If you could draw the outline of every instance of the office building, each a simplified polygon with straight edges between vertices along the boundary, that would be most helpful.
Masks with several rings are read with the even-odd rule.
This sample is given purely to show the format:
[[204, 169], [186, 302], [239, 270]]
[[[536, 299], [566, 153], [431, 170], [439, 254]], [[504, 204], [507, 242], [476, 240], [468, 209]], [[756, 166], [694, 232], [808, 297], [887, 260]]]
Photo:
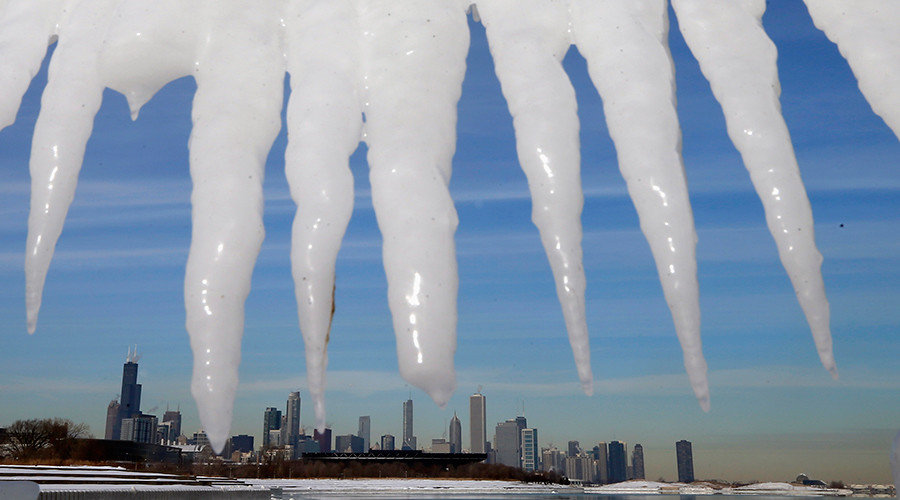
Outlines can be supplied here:
[[371, 431], [371, 420], [370, 416], [360, 416], [358, 424], [358, 436], [363, 439], [363, 451], [368, 452], [371, 447], [370, 437]]
[[432, 453], [443, 453], [448, 454], [452, 453], [452, 446], [450, 442], [443, 438], [436, 439], [432, 439], [430, 451]]
[[521, 430], [521, 467], [526, 471], [534, 471], [539, 469], [539, 463], [540, 457], [539, 453], [537, 428], [525, 428]]
[[281, 411], [273, 407], [267, 407], [264, 412], [263, 434], [262, 432], [263, 440], [263, 448], [267, 448], [271, 446], [276, 446], [278, 445], [270, 442], [273, 435], [271, 431], [276, 430], [280, 431], [281, 427], [282, 416]]
[[335, 437], [335, 451], [340, 452], [362, 453], [368, 450], [364, 450], [364, 441], [361, 437], [351, 434], [341, 435]]
[[518, 417], [497, 424], [493, 444], [496, 455], [496, 463], [516, 467], [521, 467], [521, 432], [526, 426], [524, 417]]
[[231, 437], [232, 450], [244, 453], [248, 452], [252, 452], [254, 449], [254, 437], [250, 435], [237, 435]]
[[209, 446], [210, 444], [208, 437], [204, 430], [199, 431], [194, 433], [191, 440], [194, 445], [199, 449], [201, 449], [206, 446]]
[[626, 467], [627, 463], [626, 456], [625, 444], [618, 441], [613, 441], [608, 444], [608, 483], [615, 483], [622, 482], [627, 480], [627, 472]]
[[108, 405], [104, 438], [110, 440], [115, 440], [119, 439], [119, 431], [116, 429], [120, 429], [119, 420], [119, 403], [117, 399], [113, 399]]
[[450, 453], [462, 453], [462, 435], [461, 423], [454, 411], [454, 415], [450, 422], [449, 429], [449, 442], [451, 446], [451, 450]]
[[390, 434], [386, 434], [381, 436], [380, 446], [381, 450], [390, 451], [395, 451], [395, 437]]
[[320, 433], [317, 429], [314, 431], [313, 438], [319, 445], [320, 452], [326, 453], [332, 451], [332, 430], [329, 428], [325, 428], [324, 432]]
[[[110, 415], [113, 405], [112, 401], [107, 410], [107, 425], [105, 431], [105, 437], [108, 439], [121, 439], [122, 431], [122, 423], [124, 419], [132, 418], [140, 414], [141, 385], [137, 383], [138, 367], [137, 363], [139, 356], [129, 348], [123, 370], [121, 389], [116, 415], [112, 422], [111, 426], [109, 425]], [[133, 428], [127, 433], [131, 436]], [[155, 435], [155, 428], [152, 433]]]
[[155, 443], [157, 435], [157, 417], [153, 415], [138, 414], [130, 418], [126, 418], [121, 421], [121, 426], [119, 439], [125, 441], [132, 441], [142, 443]]
[[601, 442], [596, 446], [594, 448], [594, 457], [597, 463], [597, 482], [601, 484], [605, 484], [609, 483], [608, 464], [608, 454], [607, 443]]
[[486, 403], [485, 396], [479, 392], [470, 396], [470, 453], [486, 453], [486, 440], [487, 436], [486, 431]]
[[164, 414], [162, 419], [163, 423], [169, 423], [170, 427], [170, 439], [174, 442], [182, 432], [182, 416], [180, 410], [167, 410]]
[[578, 441], [569, 441], [567, 448], [567, 457], [575, 457], [581, 452], [581, 448]]
[[694, 481], [694, 475], [692, 453], [692, 443], [686, 440], [682, 440], [677, 442], [676, 443], [676, 452], [678, 479], [679, 482], [690, 483]]
[[564, 469], [565, 465], [563, 457], [564, 456], [556, 447], [545, 449], [542, 450], [541, 463], [541, 469], [547, 472], [554, 472], [564, 474]]
[[401, 449], [406, 449], [413, 450], [417, 449], [417, 444], [413, 429], [413, 401], [410, 399], [403, 403], [402, 428], [402, 444]]
[[643, 450], [641, 444], [635, 444], [633, 449], [632, 458], [632, 479], [645, 479], [644, 463]]
[[301, 403], [300, 392], [290, 392], [286, 404], [284, 420], [284, 439], [285, 443], [294, 446], [299, 438], [300, 432], [301, 416], [300, 418]]

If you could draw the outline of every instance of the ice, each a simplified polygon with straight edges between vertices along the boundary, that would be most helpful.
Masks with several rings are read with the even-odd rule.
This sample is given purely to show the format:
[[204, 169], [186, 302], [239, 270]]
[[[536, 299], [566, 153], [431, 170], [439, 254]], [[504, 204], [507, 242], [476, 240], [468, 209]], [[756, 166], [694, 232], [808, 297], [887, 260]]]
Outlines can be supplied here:
[[[456, 113], [469, 41], [466, 14], [470, 1], [363, 0], [258, 2], [246, 0], [158, 0], [0, 0], [0, 129], [10, 124], [51, 42], [58, 39], [34, 135], [31, 166], [33, 188], [26, 261], [28, 331], [35, 330], [44, 280], [73, 195], [84, 151], [105, 86], [126, 95], [133, 119], [158, 89], [178, 77], [193, 76], [197, 82], [190, 145], [193, 233], [185, 280], [186, 325], [194, 354], [193, 392], [204, 428], [218, 451], [228, 435], [238, 376], [245, 301], [262, 239], [262, 178], [266, 157], [279, 128], [285, 72], [291, 73], [286, 171], [296, 208], [291, 255], [299, 316], [318, 428], [324, 424], [324, 395], [328, 337], [334, 306], [335, 258], [352, 209], [353, 185], [346, 161], [362, 137], [368, 145], [373, 204], [384, 241], [383, 255], [401, 375], [443, 405], [455, 388], [457, 271], [453, 238], [458, 219], [448, 190], [456, 136]], [[701, 351], [694, 229], [680, 153], [680, 134], [674, 103], [672, 62], [666, 44], [668, 25], [665, 0], [532, 0], [524, 1], [482, 0], [478, 4], [516, 131], [518, 155], [533, 195], [533, 216], [552, 268], [582, 386], [589, 394], [593, 382], [585, 315], [580, 216], [582, 207], [576, 102], [560, 62], [572, 42], [587, 59], [590, 75], [601, 97], [620, 166], [656, 263], [694, 391], [704, 410], [709, 404], [705, 361]], [[823, 365], [836, 374], [829, 329], [829, 316], [809, 205], [780, 108], [775, 49], [760, 25], [764, 0], [725, 2], [672, 0], [683, 33], [726, 116], [729, 135], [740, 152], [765, 207], [767, 221], [811, 329]], [[807, 0], [811, 15], [847, 58], [874, 110], [898, 131], [897, 2], [889, 1], [844, 2]]]
[[812, 214], [779, 102], [780, 87], [777, 74], [775, 46], [762, 29], [760, 20], [765, 9], [765, 0], [745, 0], [738, 2], [708, 2], [704, 0], [673, 0], [672, 4], [678, 17], [680, 30], [723, 109], [729, 136], [739, 151], [765, 209], [767, 224], [776, 242], [781, 261], [790, 278], [799, 302], [806, 316], [822, 364], [836, 379], [837, 370], [833, 356], [829, 320], [829, 309], [821, 273], [822, 257], [815, 245]]
[[893, 0], [855, 0], [851, 2], [840, 0], [804, 0], [815, 25], [825, 33], [830, 40], [837, 44], [841, 53], [847, 60], [858, 81], [861, 90], [876, 114], [882, 117], [895, 134], [900, 138], [900, 57], [897, 52], [900, 45], [900, 30], [897, 23], [900, 18], [900, 2]]

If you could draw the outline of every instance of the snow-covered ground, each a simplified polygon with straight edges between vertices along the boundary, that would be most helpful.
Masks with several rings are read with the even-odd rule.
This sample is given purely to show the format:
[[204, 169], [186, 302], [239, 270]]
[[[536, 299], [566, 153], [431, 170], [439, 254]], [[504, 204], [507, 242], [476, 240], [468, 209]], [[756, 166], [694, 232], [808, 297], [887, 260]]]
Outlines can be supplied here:
[[691, 495], [758, 495], [781, 496], [850, 496], [853, 492], [848, 489], [823, 488], [810, 486], [798, 486], [787, 483], [775, 482], [760, 483], [734, 488], [717, 488], [707, 485], [676, 483], [664, 483], [649, 481], [639, 481], [638, 480], [594, 487], [584, 487], [585, 493], [617, 495], [636, 494], [668, 494]]
[[477, 497], [487, 495], [534, 495], [579, 494], [583, 492], [582, 488], [569, 486], [526, 483], [507, 481], [436, 479], [398, 479], [245, 479], [246, 484], [282, 488], [283, 500], [312, 496], [354, 497], [371, 496], [423, 496], [448, 495], [466, 497]]

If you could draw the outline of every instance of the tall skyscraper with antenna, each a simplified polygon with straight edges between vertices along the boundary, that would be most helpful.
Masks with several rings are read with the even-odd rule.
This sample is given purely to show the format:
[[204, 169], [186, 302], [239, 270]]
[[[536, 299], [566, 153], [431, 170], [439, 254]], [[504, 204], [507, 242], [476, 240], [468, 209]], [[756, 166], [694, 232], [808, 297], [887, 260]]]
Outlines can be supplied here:
[[401, 449], [409, 449], [413, 450], [417, 449], [417, 440], [413, 433], [413, 401], [409, 399], [403, 403], [402, 440], [402, 444]]
[[[133, 351], [129, 348], [123, 368], [122, 382], [119, 403], [116, 416], [110, 427], [109, 422], [107, 422], [106, 435], [107, 439], [120, 439], [122, 422], [124, 419], [136, 417], [140, 414], [141, 384], [137, 384], [138, 367], [137, 363], [140, 357], [137, 353], [136, 346]], [[114, 405], [110, 404], [110, 408]]]

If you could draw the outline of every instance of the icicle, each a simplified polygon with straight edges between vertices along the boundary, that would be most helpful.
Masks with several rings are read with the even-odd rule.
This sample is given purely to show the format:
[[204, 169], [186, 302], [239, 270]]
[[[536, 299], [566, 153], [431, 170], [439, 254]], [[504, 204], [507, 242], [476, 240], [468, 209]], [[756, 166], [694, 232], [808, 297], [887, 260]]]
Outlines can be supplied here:
[[826, 34], [831, 41], [837, 44], [841, 53], [847, 60], [859, 83], [860, 89], [876, 113], [883, 118], [896, 135], [900, 138], [900, 57], [897, 52], [900, 47], [900, 2], [893, 0], [857, 0], [850, 2], [843, 0], [804, 0], [815, 25]]
[[264, 235], [262, 216], [263, 203], [262, 183], [266, 156], [280, 127], [284, 68], [280, 40], [279, 13], [273, 5], [262, 5], [248, 0], [209, 5], [203, 14], [213, 28], [200, 47], [196, 74], [197, 86], [192, 113], [194, 125], [189, 144], [192, 181], [192, 238], [185, 279], [186, 324], [194, 356], [194, 369], [191, 387], [201, 421], [215, 451], [220, 452], [228, 438], [237, 383], [244, 318], [244, 302], [249, 292], [252, 272]]
[[566, 3], [549, 3], [544, 0], [521, 0], [517, 2], [482, 0], [478, 4], [480, 16], [485, 27], [497, 75], [514, 121], [519, 161], [527, 177], [533, 201], [532, 218], [539, 230], [544, 248], [550, 262], [582, 388], [589, 395], [593, 390], [593, 378], [590, 362], [590, 347], [585, 315], [585, 281], [581, 247], [582, 231], [580, 218], [583, 205], [580, 176], [579, 127], [575, 94], [561, 63], [569, 47], [569, 12]]
[[347, 161], [358, 145], [362, 126], [361, 103], [356, 89], [361, 81], [359, 73], [359, 33], [356, 11], [348, 1], [296, 2], [289, 5], [286, 19], [288, 72], [291, 76], [291, 95], [287, 111], [288, 143], [285, 159], [287, 177], [297, 209], [293, 225], [291, 257], [300, 325], [305, 347], [308, 387], [314, 402], [317, 429], [323, 433], [325, 426], [325, 372], [327, 364], [327, 346], [334, 308], [335, 264], [339, 248], [353, 209], [353, 178]]
[[709, 410], [709, 392], [700, 336], [700, 313], [695, 251], [696, 237], [681, 156], [681, 135], [675, 107], [673, 66], [666, 41], [668, 33], [667, 6], [664, 0], [619, 0], [604, 2], [580, 0], [572, 4], [576, 46], [587, 60], [590, 76], [602, 98], [609, 132], [616, 146], [619, 166], [640, 219], [641, 226], [655, 259], [659, 276], [683, 351], [685, 367], [695, 394], [702, 408]]
[[360, 3], [361, 27], [364, 31], [363, 62], [367, 84], [366, 129], [373, 201], [379, 227], [383, 236], [383, 260], [388, 283], [388, 295], [397, 342], [398, 362], [401, 375], [412, 384], [423, 389], [441, 406], [446, 404], [456, 385], [453, 361], [456, 345], [456, 305], [458, 281], [453, 237], [458, 221], [448, 189], [452, 158], [455, 147], [456, 105], [460, 96], [469, 36], [464, 3], [404, 1], [386, 3]]
[[43, 91], [41, 111], [35, 127], [30, 164], [32, 187], [25, 263], [27, 327], [30, 334], [35, 331], [46, 275], [70, 205], [73, 199], [87, 141], [91, 134], [94, 117], [100, 106], [104, 87], [97, 73], [97, 56], [102, 40], [102, 32], [92, 27], [107, 25], [117, 0], [100, 0], [91, 3], [90, 8], [79, 8], [70, 14], [69, 22], [59, 29], [60, 40], [49, 67], [47, 85]]
[[66, 0], [8, 0], [4, 3], [0, 3], [0, 130], [14, 122], [21, 100], [31, 81], [40, 68], [49, 44], [55, 40], [58, 26], [63, 16], [63, 10]]
[[775, 47], [761, 27], [760, 20], [765, 7], [764, 0], [745, 0], [741, 2], [708, 2], [704, 0], [672, 0], [681, 31], [723, 109], [730, 138], [740, 152], [765, 209], [768, 226], [776, 242], [781, 260], [791, 280], [810, 327], [823, 366], [837, 377], [829, 325], [829, 309], [820, 269], [822, 258], [815, 245], [811, 208], [800, 175], [787, 128], [780, 111], [779, 94]]

